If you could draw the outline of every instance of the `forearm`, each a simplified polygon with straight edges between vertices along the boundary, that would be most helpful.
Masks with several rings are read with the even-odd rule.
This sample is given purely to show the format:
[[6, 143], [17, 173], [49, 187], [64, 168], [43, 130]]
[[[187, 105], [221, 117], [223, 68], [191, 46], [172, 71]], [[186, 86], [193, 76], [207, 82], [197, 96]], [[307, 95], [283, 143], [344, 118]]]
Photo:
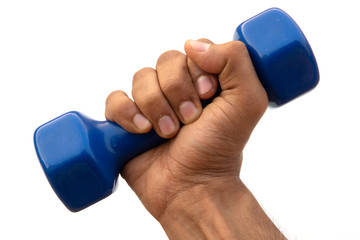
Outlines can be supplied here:
[[279, 230], [267, 216], [251, 193], [239, 179], [237, 180], [229, 180], [225, 188], [223, 182], [214, 182], [210, 185], [201, 185], [195, 186], [183, 192], [173, 200], [159, 220], [167, 234], [170, 240], [179, 240], [204, 239], [208, 240], [223, 239], [231, 240], [240, 239], [286, 239]]

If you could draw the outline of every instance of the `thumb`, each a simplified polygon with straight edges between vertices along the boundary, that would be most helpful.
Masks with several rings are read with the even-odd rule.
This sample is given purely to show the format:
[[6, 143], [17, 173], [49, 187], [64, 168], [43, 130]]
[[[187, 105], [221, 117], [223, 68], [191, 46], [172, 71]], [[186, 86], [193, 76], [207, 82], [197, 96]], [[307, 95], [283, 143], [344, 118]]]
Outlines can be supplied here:
[[235, 87], [238, 88], [244, 86], [250, 86], [254, 88], [262, 87], [259, 81], [245, 44], [239, 41], [234, 41], [223, 44], [212, 44], [202, 41], [188, 40], [185, 44], [185, 51], [189, 58], [197, 64], [203, 71], [213, 74], [218, 74], [221, 87], [224, 90], [230, 89]]
[[265, 91], [258, 78], [245, 44], [239, 41], [234, 41], [223, 44], [211, 44], [202, 41], [188, 40], [185, 44], [185, 51], [188, 57], [201, 69], [206, 72], [213, 74], [217, 74], [222, 91], [220, 97], [226, 100], [224, 104], [227, 104], [232, 106], [231, 112], [234, 113], [234, 117], [241, 115], [242, 117], [246, 117], [248, 121], [252, 122], [254, 127], [265, 111], [268, 104], [268, 99]]

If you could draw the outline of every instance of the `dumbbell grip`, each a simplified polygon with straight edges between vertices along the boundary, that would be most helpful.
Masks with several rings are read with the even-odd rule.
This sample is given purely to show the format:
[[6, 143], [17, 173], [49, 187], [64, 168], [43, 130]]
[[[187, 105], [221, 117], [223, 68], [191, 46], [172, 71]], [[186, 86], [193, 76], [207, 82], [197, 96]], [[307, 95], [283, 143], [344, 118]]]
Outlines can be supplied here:
[[[117, 124], [113, 122], [109, 121], [103, 121], [97, 122], [94, 126], [94, 135], [91, 137], [89, 132], [89, 138], [96, 141], [92, 141], [97, 147], [93, 149], [98, 149], [98, 154], [111, 154], [106, 159], [117, 161], [109, 164], [116, 167], [114, 174], [116, 176], [119, 172], [125, 163], [137, 156], [165, 142], [168, 139], [161, 138], [153, 129], [149, 132], [144, 134], [137, 134], [131, 133], [127, 131]], [[98, 146], [102, 146], [105, 148], [100, 150]]]
[[[89, 126], [89, 132], [90, 145], [95, 145], [90, 149], [98, 149], [94, 154], [97, 155], [101, 154], [101, 158], [96, 159], [104, 159], [104, 154], [109, 161], [116, 161], [110, 164], [116, 166], [114, 174], [116, 176], [124, 165], [129, 161], [135, 157], [167, 141], [169, 139], [161, 138], [153, 129], [149, 132], [144, 134], [138, 134], [130, 133], [114, 122], [108, 121], [96, 121], [76, 112], [72, 112], [82, 118], [86, 126]], [[220, 94], [221, 90], [219, 85], [218, 90], [212, 98], [204, 100], [201, 100], [202, 106], [205, 107], [216, 97]]]

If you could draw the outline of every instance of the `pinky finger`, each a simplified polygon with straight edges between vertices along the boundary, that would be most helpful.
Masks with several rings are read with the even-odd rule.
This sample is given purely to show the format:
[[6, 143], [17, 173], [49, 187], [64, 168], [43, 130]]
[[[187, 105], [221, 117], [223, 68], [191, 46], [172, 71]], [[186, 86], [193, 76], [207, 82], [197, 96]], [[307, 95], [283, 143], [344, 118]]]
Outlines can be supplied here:
[[129, 98], [125, 92], [121, 91], [113, 91], [107, 98], [106, 103], [105, 116], [107, 120], [115, 122], [129, 132], [134, 133], [145, 133], [150, 131], [152, 127], [150, 122], [141, 112], [138, 108], [136, 104]]

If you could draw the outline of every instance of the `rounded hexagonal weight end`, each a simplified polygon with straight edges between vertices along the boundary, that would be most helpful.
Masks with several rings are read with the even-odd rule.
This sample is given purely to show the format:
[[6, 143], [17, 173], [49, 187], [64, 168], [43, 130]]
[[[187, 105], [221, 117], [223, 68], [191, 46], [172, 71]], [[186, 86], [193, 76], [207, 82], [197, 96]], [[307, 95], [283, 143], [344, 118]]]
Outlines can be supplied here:
[[238, 26], [234, 35], [234, 40], [239, 40], [245, 43], [247, 47], [257, 73], [268, 95], [271, 106], [280, 106], [305, 93], [314, 88], [319, 83], [319, 72], [316, 60], [311, 48], [306, 38], [299, 27], [292, 18], [283, 11], [277, 8], [271, 8], [249, 19]]
[[34, 137], [34, 141], [37, 154], [44, 171], [54, 191], [68, 209], [74, 212], [79, 211], [106, 197], [112, 193], [114, 186], [114, 179], [105, 172], [102, 165], [96, 157], [91, 149], [88, 136], [93, 124], [91, 120], [76, 112], [69, 112], [39, 127], [35, 132]]

